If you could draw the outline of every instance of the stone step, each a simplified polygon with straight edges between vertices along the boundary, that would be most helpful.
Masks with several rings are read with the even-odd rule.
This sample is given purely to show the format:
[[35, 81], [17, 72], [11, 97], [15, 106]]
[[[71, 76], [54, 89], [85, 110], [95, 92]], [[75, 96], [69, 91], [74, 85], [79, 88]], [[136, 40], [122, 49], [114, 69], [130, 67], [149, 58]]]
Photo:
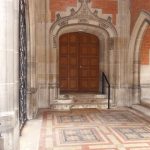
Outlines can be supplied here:
[[[73, 109], [82, 108], [93, 108], [104, 109], [108, 108], [108, 99], [103, 99], [97, 98], [93, 99], [88, 98], [84, 99], [75, 99], [69, 100], [71, 99], [64, 100], [60, 99], [62, 100], [53, 100], [51, 103], [51, 110], [66, 111]], [[112, 101], [111, 99], [110, 102], [113, 107]]]
[[[106, 109], [108, 106], [108, 102], [107, 95], [99, 94], [82, 93], [74, 93], [70, 94], [71, 93], [67, 94], [59, 95], [59, 98], [55, 100], [52, 100], [51, 103], [51, 110], [66, 111], [73, 109], [87, 108], [91, 108]], [[112, 104], [112, 100], [110, 100], [111, 105]]]
[[108, 108], [108, 105], [106, 104], [72, 104], [68, 105], [70, 104], [64, 105], [60, 104], [62, 105], [51, 105], [50, 109], [51, 107], [51, 111], [69, 111], [73, 109], [80, 109], [91, 108], [106, 109]]
[[88, 94], [82, 93], [84, 94], [80, 93], [76, 93], [72, 94], [68, 94], [60, 95], [58, 99], [67, 99], [80, 98], [84, 99], [85, 98], [89, 98], [87, 99], [94, 98], [107, 98], [107, 95], [103, 94]]
[[140, 112], [148, 116], [150, 116], [150, 106], [149, 108], [142, 105], [132, 105], [132, 108], [139, 112]]

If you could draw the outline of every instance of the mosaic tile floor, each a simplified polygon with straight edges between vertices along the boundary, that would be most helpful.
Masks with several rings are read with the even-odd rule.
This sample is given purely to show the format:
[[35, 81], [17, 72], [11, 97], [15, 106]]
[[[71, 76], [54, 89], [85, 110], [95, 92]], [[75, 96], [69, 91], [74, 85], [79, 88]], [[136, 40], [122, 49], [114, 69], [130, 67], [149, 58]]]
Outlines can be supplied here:
[[71, 112], [51, 112], [47, 111], [43, 112], [42, 126], [41, 131], [39, 149], [37, 150], [150, 150], [150, 125], [149, 118], [138, 113], [130, 109], [116, 110], [105, 110], [87, 109], [85, 110], [75, 110]]
[[48, 110], [42, 110], [39, 114], [38, 118], [35, 120], [29, 121], [23, 131], [23, 135], [21, 138], [20, 146], [20, 150], [150, 150], [150, 118], [147, 117], [132, 110], [127, 108], [116, 110], [100, 110], [92, 109], [78, 110], [74, 110], [70, 112], [51, 112]]

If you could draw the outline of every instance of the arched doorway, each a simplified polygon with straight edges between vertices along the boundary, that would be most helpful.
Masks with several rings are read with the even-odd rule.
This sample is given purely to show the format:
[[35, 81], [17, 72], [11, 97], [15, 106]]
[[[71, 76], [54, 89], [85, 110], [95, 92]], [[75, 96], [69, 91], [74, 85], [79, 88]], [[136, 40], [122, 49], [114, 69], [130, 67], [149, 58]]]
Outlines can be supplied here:
[[99, 39], [94, 35], [88, 33], [80, 32], [74, 32], [70, 33], [67, 33], [60, 36], [59, 43], [59, 82], [60, 92], [91, 92], [98, 93], [99, 91], [99, 82], [100, 74], [99, 76], [100, 71], [99, 58]]
[[[60, 46], [59, 42], [60, 36], [61, 36], [66, 33], [77, 32], [82, 32], [80, 31], [87, 33], [97, 36], [100, 43], [99, 47], [101, 50], [100, 58], [99, 63], [99, 67], [101, 70], [101, 72], [105, 72], [106, 76], [108, 77], [111, 84], [111, 88], [114, 90], [111, 95], [114, 97], [115, 87], [116, 82], [114, 74], [116, 74], [116, 73], [118, 69], [115, 65], [115, 61], [118, 57], [117, 56], [116, 50], [117, 48], [117, 44], [116, 40], [117, 34], [116, 28], [114, 26], [110, 21], [111, 20], [104, 19], [94, 15], [91, 11], [91, 7], [90, 9], [87, 3], [89, 3], [86, 1], [80, 1], [81, 4], [79, 9], [78, 9], [76, 13], [75, 12], [68, 16], [63, 17], [59, 14], [57, 14], [57, 19], [52, 25], [50, 29], [50, 50], [47, 49], [47, 82], [49, 90], [49, 94], [50, 104], [61, 97], [60, 91], [60, 83], [59, 79], [60, 75], [59, 66], [59, 52]], [[83, 15], [86, 14], [88, 15]]]

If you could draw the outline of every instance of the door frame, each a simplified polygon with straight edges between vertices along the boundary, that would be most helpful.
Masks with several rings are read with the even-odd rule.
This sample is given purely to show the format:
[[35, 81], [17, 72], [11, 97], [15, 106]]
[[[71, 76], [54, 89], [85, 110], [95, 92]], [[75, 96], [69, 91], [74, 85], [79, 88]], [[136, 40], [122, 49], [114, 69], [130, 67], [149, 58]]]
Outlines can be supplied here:
[[[55, 37], [51, 37], [51, 43], [53, 40], [52, 46], [50, 52], [48, 56], [52, 56], [50, 57], [49, 58], [50, 62], [49, 63], [51, 64], [49, 68], [50, 70], [48, 71], [49, 75], [49, 89], [50, 103], [54, 100], [59, 99], [60, 95], [59, 82], [59, 37], [63, 34], [72, 32], [76, 32], [81, 31], [83, 32], [92, 34], [98, 37], [100, 45], [101, 52], [100, 57], [100, 64], [101, 72], [105, 72], [105, 73], [109, 79], [109, 80], [112, 85], [112, 90], [116, 80], [114, 77], [116, 75], [114, 75], [117, 71], [114, 64], [115, 57], [113, 49], [116, 49], [117, 47], [116, 41], [115, 41], [114, 37], [116, 37], [116, 33], [112, 32], [111, 36], [110, 33], [106, 30], [102, 28], [93, 25], [79, 24], [75, 24], [73, 25], [67, 25], [57, 30], [57, 32], [55, 31], [56, 36]], [[113, 40], [113, 44], [111, 44], [111, 48], [109, 42]], [[112, 64], [109, 63], [111, 62]]]

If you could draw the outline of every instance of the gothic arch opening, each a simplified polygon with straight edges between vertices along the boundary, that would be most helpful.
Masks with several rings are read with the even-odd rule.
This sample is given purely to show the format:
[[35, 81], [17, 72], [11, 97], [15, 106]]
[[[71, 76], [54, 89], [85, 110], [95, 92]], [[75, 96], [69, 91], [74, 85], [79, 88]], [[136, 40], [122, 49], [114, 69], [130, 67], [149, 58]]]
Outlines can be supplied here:
[[143, 39], [145, 32], [149, 26], [150, 18], [150, 17], [149, 13], [142, 11], [139, 16], [137, 20], [133, 30], [132, 33], [129, 48], [129, 57], [128, 74], [129, 83], [131, 87], [132, 91], [131, 100], [130, 99], [131, 104], [137, 104], [141, 103], [141, 86], [140, 82], [141, 82], [140, 78], [141, 60], [140, 62], [141, 47]]

